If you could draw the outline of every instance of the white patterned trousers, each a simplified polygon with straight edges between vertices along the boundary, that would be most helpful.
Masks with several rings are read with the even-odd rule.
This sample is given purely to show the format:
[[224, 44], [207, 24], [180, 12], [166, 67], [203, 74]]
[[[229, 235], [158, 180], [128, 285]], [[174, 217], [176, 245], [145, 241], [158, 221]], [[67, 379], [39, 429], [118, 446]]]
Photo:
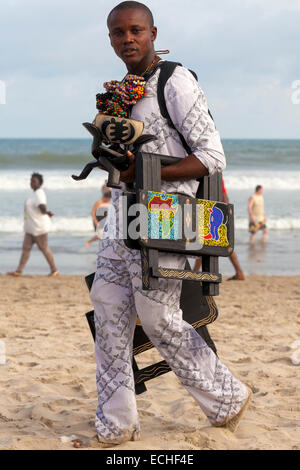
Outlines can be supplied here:
[[[136, 251], [131, 252], [123, 246], [120, 240], [115, 247], [116, 259], [108, 259], [99, 253], [95, 278], [91, 291], [91, 298], [95, 311], [95, 322], [96, 332], [95, 351], [97, 366], [96, 378], [98, 394], [98, 405], [95, 422], [98, 435], [103, 438], [117, 441], [139, 431], [139, 425], [132, 365], [132, 354], [133, 338], [137, 314], [141, 321], [144, 331], [185, 387], [198, 403], [211, 423], [222, 422], [238, 413], [247, 395], [247, 390], [244, 384], [236, 379], [192, 327], [182, 319], [182, 312], [179, 307], [181, 288], [181, 281], [169, 279], [159, 279], [159, 290], [143, 291], [140, 254]], [[172, 254], [160, 255], [160, 266], [183, 269], [185, 265], [185, 257]]]

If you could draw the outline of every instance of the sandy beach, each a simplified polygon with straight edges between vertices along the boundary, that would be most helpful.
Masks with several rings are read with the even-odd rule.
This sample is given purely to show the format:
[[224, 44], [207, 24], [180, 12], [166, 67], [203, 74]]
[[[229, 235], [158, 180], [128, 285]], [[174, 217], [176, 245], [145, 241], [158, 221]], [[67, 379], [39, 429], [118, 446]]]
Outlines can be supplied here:
[[[246, 281], [222, 282], [220, 296], [216, 298], [220, 317], [208, 328], [217, 346], [220, 359], [255, 392], [252, 403], [234, 436], [229, 430], [212, 427], [199, 407], [183, 388], [172, 372], [147, 383], [148, 391], [137, 398], [141, 427], [141, 441], [125, 443], [117, 448], [126, 450], [145, 449], [178, 449], [190, 450], [215, 449], [300, 449], [300, 425], [299, 382], [300, 366], [292, 363], [292, 354], [297, 352], [291, 345], [300, 338], [300, 276], [288, 277], [251, 276]], [[51, 279], [44, 276], [27, 276], [17, 279], [0, 274], [1, 297], [0, 314], [0, 339], [6, 345], [6, 365], [0, 365], [0, 449], [74, 449], [72, 439], [78, 438], [84, 442], [83, 448], [97, 448], [93, 421], [96, 407], [95, 366], [92, 338], [84, 314], [92, 308], [83, 276], [63, 276]], [[157, 352], [151, 349], [136, 358], [140, 366], [149, 364], [158, 358]]]

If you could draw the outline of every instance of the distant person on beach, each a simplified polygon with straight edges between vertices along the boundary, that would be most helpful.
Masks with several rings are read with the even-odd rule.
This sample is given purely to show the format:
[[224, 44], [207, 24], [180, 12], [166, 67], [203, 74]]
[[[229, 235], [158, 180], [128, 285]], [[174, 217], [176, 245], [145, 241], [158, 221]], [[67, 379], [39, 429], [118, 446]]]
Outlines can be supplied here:
[[86, 248], [89, 248], [91, 243], [98, 240], [102, 238], [103, 229], [105, 220], [107, 216], [108, 210], [109, 205], [111, 200], [111, 191], [105, 184], [102, 188], [103, 197], [95, 202], [91, 212], [94, 228], [96, 235], [86, 242]]
[[254, 193], [249, 199], [248, 208], [249, 217], [249, 221], [250, 243], [252, 244], [257, 233], [261, 230], [263, 231], [262, 241], [265, 242], [267, 233], [266, 220], [264, 209], [264, 199], [262, 195], [263, 191], [263, 187], [261, 185], [257, 185]]
[[54, 214], [47, 210], [46, 203], [47, 203], [45, 191], [41, 187], [43, 183], [43, 177], [38, 173], [33, 173], [31, 177], [30, 185], [34, 193], [26, 200], [24, 210], [24, 229], [25, 233], [21, 257], [20, 260], [19, 265], [16, 271], [7, 273], [9, 275], [17, 277], [22, 276], [23, 271], [28, 260], [33, 246], [36, 243], [38, 247], [46, 258], [51, 270], [49, 276], [54, 277], [58, 276], [59, 272], [56, 268], [52, 252], [48, 246], [48, 233], [50, 226], [50, 219]]
[[[229, 278], [228, 280], [243, 280], [247, 279], [240, 265], [236, 254], [235, 250], [230, 256], [229, 258], [235, 270], [235, 275]], [[229, 199], [227, 193], [224, 181], [224, 179], [222, 179], [222, 189], [223, 201], [221, 202], [229, 203]], [[201, 257], [196, 260], [196, 261], [194, 269], [197, 273], [199, 271], [202, 263], [202, 259]]]

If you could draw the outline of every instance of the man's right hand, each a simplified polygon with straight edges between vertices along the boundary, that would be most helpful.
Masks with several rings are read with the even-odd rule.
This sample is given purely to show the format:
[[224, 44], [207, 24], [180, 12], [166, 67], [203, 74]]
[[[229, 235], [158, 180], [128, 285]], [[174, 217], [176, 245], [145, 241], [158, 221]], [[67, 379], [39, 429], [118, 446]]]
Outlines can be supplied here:
[[128, 151], [127, 153], [130, 163], [130, 165], [128, 169], [124, 171], [121, 171], [120, 176], [120, 180], [125, 183], [131, 183], [135, 181], [135, 156], [132, 152]]

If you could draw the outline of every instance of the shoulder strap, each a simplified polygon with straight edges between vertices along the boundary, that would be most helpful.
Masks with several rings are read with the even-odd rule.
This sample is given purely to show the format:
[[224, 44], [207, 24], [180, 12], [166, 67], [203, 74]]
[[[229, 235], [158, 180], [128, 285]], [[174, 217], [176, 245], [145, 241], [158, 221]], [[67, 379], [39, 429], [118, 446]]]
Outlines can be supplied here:
[[[160, 110], [161, 114], [167, 121], [168, 125], [172, 128], [176, 129], [181, 141], [184, 148], [188, 155], [191, 153], [191, 148], [189, 147], [182, 134], [178, 132], [174, 125], [167, 109], [164, 93], [164, 89], [166, 84], [168, 80], [172, 75], [174, 71], [177, 66], [182, 66], [182, 64], [177, 62], [163, 61], [160, 65], [160, 74], [158, 79], [157, 90], [157, 97]], [[198, 187], [196, 197], [202, 198], [201, 187], [201, 179], [198, 179], [199, 184]], [[191, 70], [189, 70], [196, 80], [198, 81], [197, 74]], [[209, 114], [213, 121], [213, 118], [209, 110], [208, 111]]]
[[[177, 66], [182, 66], [182, 63], [167, 61], [163, 61], [160, 67], [160, 74], [158, 79], [157, 90], [157, 97], [160, 110], [161, 114], [167, 121], [169, 127], [176, 129], [171, 118], [167, 109], [164, 93], [165, 86], [168, 80], [172, 75], [174, 71]], [[177, 131], [180, 138], [183, 146], [187, 153], [189, 154], [191, 153], [191, 149], [186, 142], [183, 136]]]
[[[157, 97], [160, 110], [162, 116], [167, 120], [169, 127], [173, 128], [177, 130], [174, 125], [167, 109], [164, 93], [165, 86], [168, 80], [174, 72], [177, 66], [182, 66], [182, 64], [178, 62], [164, 61], [160, 65], [160, 74], [158, 79], [157, 90]], [[183, 136], [177, 131], [180, 138], [183, 146], [187, 153], [191, 153], [191, 149], [186, 142]], [[190, 72], [194, 77], [198, 82], [197, 74], [193, 71], [189, 69]], [[208, 113], [213, 121], [213, 116], [208, 108]]]
[[160, 74], [158, 79], [157, 90], [157, 97], [160, 110], [162, 116], [167, 120], [170, 127], [174, 128], [174, 125], [170, 117], [167, 109], [165, 100], [164, 93], [165, 86], [168, 80], [172, 75], [177, 65], [181, 65], [180, 63], [167, 61], [163, 61], [160, 67]]

